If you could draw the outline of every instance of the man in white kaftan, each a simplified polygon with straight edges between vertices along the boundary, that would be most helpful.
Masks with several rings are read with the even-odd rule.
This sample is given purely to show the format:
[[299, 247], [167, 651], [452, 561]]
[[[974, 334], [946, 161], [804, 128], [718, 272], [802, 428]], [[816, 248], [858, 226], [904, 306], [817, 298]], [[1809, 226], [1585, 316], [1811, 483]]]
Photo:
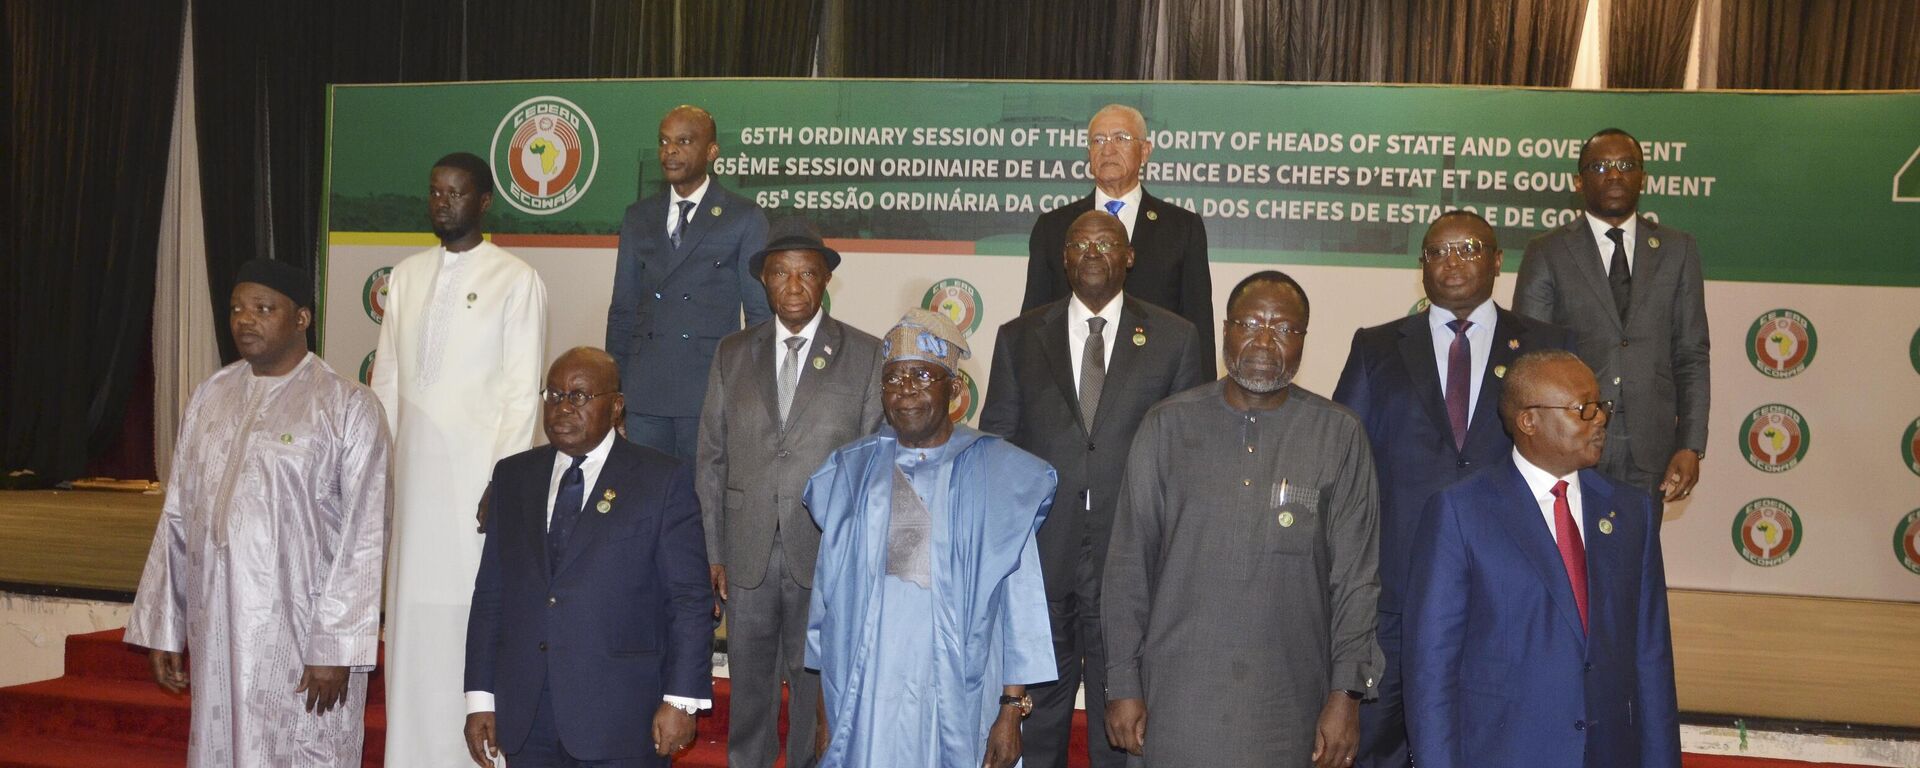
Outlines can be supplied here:
[[387, 765], [397, 768], [451, 768], [471, 764], [461, 733], [466, 717], [463, 682], [466, 625], [483, 538], [471, 522], [496, 460], [531, 448], [538, 426], [539, 393], [545, 365], [546, 293], [539, 275], [520, 259], [482, 239], [480, 224], [491, 199], [492, 174], [478, 157], [458, 152], [437, 162], [430, 180], [429, 216], [442, 245], [407, 258], [394, 267], [371, 380], [386, 409], [395, 442], [395, 508], [387, 609]]
[[[380, 403], [368, 389], [339, 375], [304, 346], [311, 292], [298, 269], [258, 260], [242, 267], [232, 327], [244, 360], [225, 367], [196, 389], [186, 412], [161, 517], [126, 629], [126, 641], [151, 649], [156, 681], [168, 691], [189, 693], [192, 706], [189, 766], [359, 766], [368, 678], [377, 658], [382, 567], [389, 506], [389, 441]], [[191, 651], [190, 679], [183, 670], [182, 653]]]

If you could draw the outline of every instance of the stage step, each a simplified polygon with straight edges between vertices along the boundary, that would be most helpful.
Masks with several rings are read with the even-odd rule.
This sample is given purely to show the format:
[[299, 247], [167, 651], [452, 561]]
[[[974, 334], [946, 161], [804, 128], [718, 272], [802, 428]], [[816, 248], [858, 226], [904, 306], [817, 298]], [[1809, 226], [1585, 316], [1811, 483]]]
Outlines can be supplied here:
[[176, 768], [186, 761], [185, 741], [176, 746], [132, 745], [99, 740], [81, 741], [40, 737], [10, 735], [0, 740], [0, 768], [99, 768], [103, 766], [118, 768]]

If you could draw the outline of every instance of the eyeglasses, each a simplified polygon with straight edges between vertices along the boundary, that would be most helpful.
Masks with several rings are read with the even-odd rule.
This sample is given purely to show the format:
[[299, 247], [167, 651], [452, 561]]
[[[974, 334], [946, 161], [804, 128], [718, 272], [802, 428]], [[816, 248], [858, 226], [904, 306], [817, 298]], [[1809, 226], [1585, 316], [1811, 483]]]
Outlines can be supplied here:
[[947, 380], [951, 376], [944, 373], [937, 375], [926, 369], [918, 369], [910, 372], [888, 374], [883, 377], [882, 384], [885, 389], [906, 394], [918, 393], [927, 389], [937, 382]]
[[1084, 256], [1090, 251], [1096, 252], [1102, 255], [1109, 255], [1121, 247], [1119, 244], [1103, 241], [1071, 241], [1066, 244], [1069, 251], [1080, 256]]
[[1129, 146], [1137, 139], [1132, 135], [1124, 130], [1108, 134], [1089, 134], [1089, 142], [1094, 146], [1104, 146], [1110, 143], [1116, 143], [1123, 147]]
[[563, 392], [549, 388], [544, 388], [541, 392], [541, 400], [548, 405], [556, 405], [564, 401], [577, 409], [585, 407], [588, 403], [596, 398], [612, 394], [617, 394], [618, 390], [593, 394], [576, 390], [567, 392]]
[[1524, 406], [1524, 409], [1550, 409], [1574, 411], [1578, 414], [1582, 421], [1592, 421], [1603, 411], [1610, 416], [1614, 413], [1615, 403], [1611, 400], [1585, 402], [1577, 405], [1532, 405]]
[[1306, 335], [1307, 329], [1303, 326], [1297, 328], [1286, 322], [1273, 323], [1257, 320], [1246, 320], [1226, 319], [1225, 325], [1238, 328], [1249, 335], [1256, 335], [1262, 331], [1269, 331], [1282, 338], [1289, 336], [1302, 337]]
[[1640, 163], [1633, 160], [1609, 160], [1607, 161], [1596, 161], [1582, 166], [1582, 171], [1597, 176], [1604, 175], [1608, 169], [1616, 170], [1623, 174], [1631, 174], [1640, 168]]
[[1421, 262], [1430, 264], [1442, 262], [1450, 257], [1466, 262], [1476, 262], [1485, 256], [1491, 249], [1487, 244], [1476, 238], [1469, 238], [1462, 241], [1442, 243], [1424, 247], [1419, 258]]

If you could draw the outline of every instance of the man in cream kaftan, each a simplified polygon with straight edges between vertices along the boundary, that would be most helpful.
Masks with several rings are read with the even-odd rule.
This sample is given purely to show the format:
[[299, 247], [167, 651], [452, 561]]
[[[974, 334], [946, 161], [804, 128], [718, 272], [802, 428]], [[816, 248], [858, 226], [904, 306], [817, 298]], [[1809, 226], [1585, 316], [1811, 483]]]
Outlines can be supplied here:
[[546, 298], [544, 285], [533, 269], [513, 255], [481, 239], [479, 221], [490, 198], [491, 175], [477, 157], [452, 154], [435, 166], [428, 209], [443, 245], [409, 257], [394, 267], [371, 380], [386, 409], [395, 442], [395, 506], [387, 608], [387, 765], [408, 768], [453, 768], [470, 764], [462, 734], [466, 713], [463, 684], [466, 623], [483, 540], [472, 519], [496, 460], [531, 448], [538, 425], [539, 391], [545, 364]]

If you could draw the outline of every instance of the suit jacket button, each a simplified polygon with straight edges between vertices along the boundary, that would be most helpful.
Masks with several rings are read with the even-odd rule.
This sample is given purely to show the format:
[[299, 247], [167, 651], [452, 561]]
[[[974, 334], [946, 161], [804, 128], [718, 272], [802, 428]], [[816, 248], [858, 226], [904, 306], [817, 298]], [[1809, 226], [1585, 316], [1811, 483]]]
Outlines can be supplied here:
[[790, 452], [786, 449], [782, 449], [776, 452], [776, 458], [786, 458], [790, 456]]
[[547, 605], [552, 606], [557, 605], [557, 597], [551, 596], [548, 598]]
[[545, 652], [548, 647], [546, 642], [542, 642], [537, 646], [541, 652]]
[[1468, 468], [1471, 464], [1471, 460], [1464, 458], [1462, 458], [1457, 461], [1456, 467], [1461, 468]]
[[1583, 666], [1583, 672], [1592, 672], [1592, 663], [1585, 663]]
[[690, 300], [690, 293], [687, 293], [682, 296], [683, 300]]
[[1587, 723], [1583, 720], [1576, 720], [1574, 724], [1574, 728], [1578, 731], [1583, 731], [1587, 728]]
[[1629, 341], [1626, 339], [1622, 339], [1620, 342], [1620, 347], [1625, 348], [1629, 346]]
[[663, 298], [662, 293], [658, 292], [654, 292], [653, 297], [657, 300]]
[[683, 333], [679, 335], [683, 340], [685, 339], [689, 339], [691, 335], [687, 333]]

